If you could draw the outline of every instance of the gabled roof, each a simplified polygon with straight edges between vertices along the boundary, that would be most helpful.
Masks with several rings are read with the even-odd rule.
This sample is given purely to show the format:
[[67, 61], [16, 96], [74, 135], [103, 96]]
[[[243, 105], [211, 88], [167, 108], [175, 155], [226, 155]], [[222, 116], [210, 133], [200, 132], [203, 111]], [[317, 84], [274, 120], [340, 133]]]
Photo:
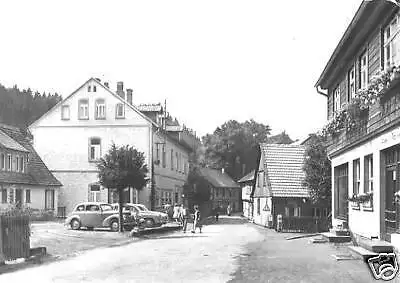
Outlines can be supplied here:
[[130, 108], [147, 121], [153, 125], [157, 127], [158, 127], [158, 125], [148, 117], [141, 112], [137, 107], [129, 103], [107, 87], [94, 78], [90, 78], [78, 88], [68, 96], [66, 98], [59, 102], [47, 112], [38, 119], [31, 124], [28, 128], [32, 128], [33, 127], [43, 119], [55, 109], [65, 102], [67, 100], [70, 98], [81, 89], [88, 83], [91, 81], [96, 83], [97, 85], [101, 87], [107, 91], [112, 95], [121, 101], [125, 106]]
[[200, 168], [199, 170], [201, 175], [214, 187], [219, 188], [240, 188], [239, 184], [234, 181], [228, 174], [224, 173], [223, 173], [219, 170], [208, 168]]
[[255, 170], [252, 170], [251, 172], [247, 174], [239, 180], [236, 182], [240, 183], [243, 183], [251, 181], [254, 181]]
[[305, 156], [305, 146], [299, 145], [267, 144], [260, 144], [261, 152], [264, 162], [264, 169], [266, 177], [266, 183], [268, 188], [271, 192], [273, 197], [309, 197], [309, 190], [302, 185], [305, 175], [303, 168], [303, 164]]
[[7, 136], [13, 140], [13, 141], [21, 146], [29, 152], [29, 161], [27, 164], [27, 173], [23, 173], [9, 172], [0, 171], [0, 183], [25, 184], [33, 185], [56, 186], [63, 186], [53, 175], [48, 169], [35, 150], [32, 145], [28, 136], [28, 133], [21, 129], [2, 124], [0, 124], [0, 133]]

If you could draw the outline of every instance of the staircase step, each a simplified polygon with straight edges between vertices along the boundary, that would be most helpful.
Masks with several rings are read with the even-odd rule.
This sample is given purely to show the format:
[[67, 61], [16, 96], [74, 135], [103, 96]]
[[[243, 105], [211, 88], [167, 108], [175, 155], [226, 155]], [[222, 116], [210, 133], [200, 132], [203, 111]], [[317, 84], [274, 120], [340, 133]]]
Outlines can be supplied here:
[[331, 228], [329, 232], [330, 232], [337, 235], [338, 236], [350, 236], [350, 231], [348, 229], [336, 228]]
[[364, 248], [374, 253], [392, 253], [394, 250], [393, 246], [389, 243], [384, 241], [379, 240], [375, 240], [363, 239], [359, 241], [359, 245]]
[[336, 243], [340, 243], [351, 242], [351, 237], [349, 236], [336, 235], [335, 233], [329, 232], [324, 232], [326, 233], [321, 233], [321, 236], [328, 240], [329, 242]]
[[378, 255], [378, 253], [375, 253], [368, 250], [362, 247], [358, 246], [349, 246], [348, 248], [351, 254], [355, 257], [363, 260], [367, 260], [370, 258]]

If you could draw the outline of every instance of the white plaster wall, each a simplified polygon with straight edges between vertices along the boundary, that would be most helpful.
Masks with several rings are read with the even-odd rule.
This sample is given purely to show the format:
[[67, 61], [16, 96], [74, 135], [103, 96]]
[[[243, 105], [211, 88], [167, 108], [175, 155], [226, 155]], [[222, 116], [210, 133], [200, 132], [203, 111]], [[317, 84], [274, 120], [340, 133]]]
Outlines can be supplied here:
[[[400, 127], [393, 130], [376, 137], [372, 140], [365, 143], [358, 147], [344, 153], [336, 157], [332, 158], [332, 177], [334, 172], [334, 167], [341, 165], [348, 162], [349, 174], [349, 196], [351, 196], [353, 192], [353, 160], [360, 158], [361, 174], [360, 192], [364, 192], [364, 157], [373, 153], [374, 193], [373, 202], [374, 210], [372, 211], [356, 210], [352, 209], [349, 202], [349, 226], [352, 232], [367, 237], [380, 237], [380, 218], [379, 207], [381, 195], [380, 194], [380, 152], [385, 149], [400, 143]], [[337, 219], [333, 219], [333, 226], [342, 222]], [[332, 190], [332, 206], [334, 209], [334, 190]], [[334, 179], [332, 179], [332, 188], [334, 188]]]
[[267, 202], [270, 209], [272, 207], [271, 200], [271, 198], [260, 198], [260, 204], [261, 206], [260, 210], [260, 214], [257, 213], [257, 198], [254, 198], [254, 216], [253, 218], [255, 223], [259, 225], [266, 226], [268, 225], [268, 218], [271, 213], [271, 211], [265, 211], [263, 210]]

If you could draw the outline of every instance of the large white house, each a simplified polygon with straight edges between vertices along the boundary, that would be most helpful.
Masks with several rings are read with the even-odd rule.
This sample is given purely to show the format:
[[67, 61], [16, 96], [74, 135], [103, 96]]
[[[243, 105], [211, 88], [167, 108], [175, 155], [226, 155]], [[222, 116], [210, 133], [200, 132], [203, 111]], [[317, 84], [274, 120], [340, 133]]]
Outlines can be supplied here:
[[125, 94], [122, 82], [118, 82], [116, 92], [112, 91], [107, 83], [101, 83], [99, 79], [91, 78], [76, 90], [31, 125], [29, 129], [34, 137], [33, 142], [37, 151], [50, 170], [63, 185], [59, 192], [59, 206], [69, 213], [78, 202], [87, 201], [96, 201], [115, 202], [115, 194], [99, 185], [96, 161], [106, 153], [112, 144], [133, 146], [145, 154], [146, 160], [149, 170], [148, 176], [150, 180], [143, 190], [126, 189], [125, 200], [131, 202], [139, 202], [150, 208], [166, 203], [180, 202], [182, 195], [182, 187], [187, 177], [189, 154], [190, 148], [185, 146], [160, 126], [164, 121], [159, 117], [153, 119], [144, 114], [132, 104], [132, 90], [127, 89]]

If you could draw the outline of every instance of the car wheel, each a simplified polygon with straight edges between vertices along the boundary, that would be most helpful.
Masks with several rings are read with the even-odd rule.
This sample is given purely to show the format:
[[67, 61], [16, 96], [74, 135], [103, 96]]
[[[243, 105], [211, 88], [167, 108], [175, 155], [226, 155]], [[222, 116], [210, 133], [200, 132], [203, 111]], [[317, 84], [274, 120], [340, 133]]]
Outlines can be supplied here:
[[71, 228], [74, 230], [79, 230], [81, 226], [81, 224], [79, 220], [75, 219], [73, 219], [70, 223]]
[[145, 220], [145, 226], [148, 227], [154, 227], [155, 225], [155, 223], [153, 219], [149, 218]]
[[110, 226], [111, 231], [116, 232], [120, 231], [119, 230], [119, 223], [117, 219], [115, 219], [111, 221]]

